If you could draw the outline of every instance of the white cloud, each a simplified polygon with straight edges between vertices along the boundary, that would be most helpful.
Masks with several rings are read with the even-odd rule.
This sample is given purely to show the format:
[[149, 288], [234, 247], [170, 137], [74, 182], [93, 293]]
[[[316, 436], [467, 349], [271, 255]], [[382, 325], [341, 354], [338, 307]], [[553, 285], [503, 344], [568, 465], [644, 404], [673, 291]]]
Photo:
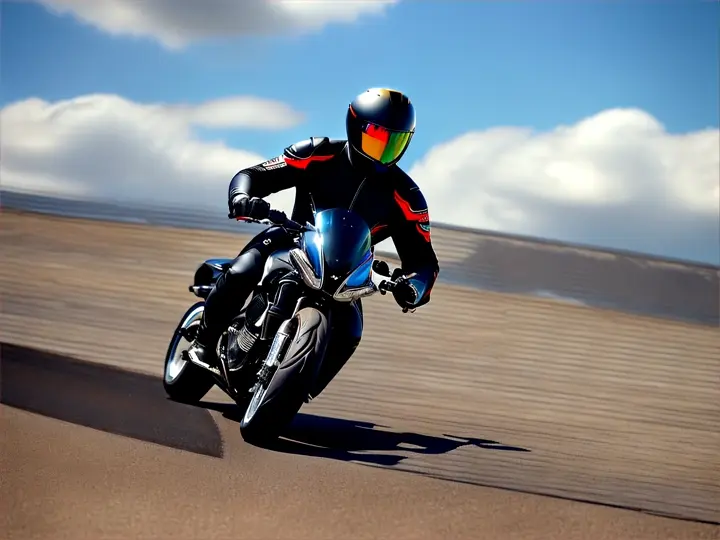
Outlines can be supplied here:
[[379, 14], [399, 0], [23, 0], [39, 2], [59, 14], [71, 14], [83, 22], [97, 27], [111, 34], [153, 38], [170, 48], [180, 48], [192, 42], [208, 38], [284, 32], [301, 32], [314, 31], [333, 23], [352, 23], [362, 16]]
[[182, 117], [189, 123], [200, 126], [211, 128], [218, 128], [237, 127], [271, 129], [286, 129], [295, 126], [304, 120], [304, 115], [294, 110], [288, 105], [282, 102], [249, 96], [240, 96], [213, 100], [197, 105], [185, 105], [163, 106], [163, 110], [169, 110]]
[[[528, 129], [505, 127], [470, 133], [436, 146], [408, 170], [427, 196], [433, 221], [619, 248], [719, 262], [720, 256], [720, 132], [716, 129], [678, 135], [670, 134], [651, 116], [639, 110], [609, 110], [571, 125], [540, 133]], [[31, 99], [8, 105], [1, 111], [0, 172], [3, 188], [105, 200], [173, 203], [211, 208], [224, 217], [228, 181], [237, 170], [271, 157], [231, 148], [220, 141], [202, 141], [193, 135], [193, 125], [214, 126], [241, 125], [259, 127], [258, 118], [268, 119], [268, 127], [276, 129], [302, 118], [285, 105], [251, 98], [235, 98], [196, 105], [138, 104], [113, 95], [91, 95], [53, 103]], [[294, 192], [272, 196], [273, 205], [290, 211]], [[242, 105], [253, 104], [251, 113]]]
[[720, 261], [720, 130], [712, 129], [685, 134], [671, 134], [651, 115], [636, 109], [610, 109], [569, 126], [561, 126], [549, 132], [538, 133], [528, 129], [507, 127], [467, 133], [435, 147], [409, 171], [422, 188], [429, 202], [432, 221], [618, 248], [645, 251], [664, 255]]
[[[92, 199], [148, 203], [158, 202], [207, 207], [224, 211], [229, 179], [241, 168], [263, 161], [265, 157], [249, 152], [230, 148], [220, 141], [201, 141], [193, 135], [192, 126], [231, 126], [276, 129], [296, 124], [303, 117], [285, 104], [254, 98], [240, 97], [208, 102], [197, 105], [138, 104], [115, 95], [95, 94], [52, 103], [37, 99], [29, 99], [8, 105], [1, 111], [0, 173], [3, 189]], [[285, 209], [293, 196], [284, 193], [277, 201]]]

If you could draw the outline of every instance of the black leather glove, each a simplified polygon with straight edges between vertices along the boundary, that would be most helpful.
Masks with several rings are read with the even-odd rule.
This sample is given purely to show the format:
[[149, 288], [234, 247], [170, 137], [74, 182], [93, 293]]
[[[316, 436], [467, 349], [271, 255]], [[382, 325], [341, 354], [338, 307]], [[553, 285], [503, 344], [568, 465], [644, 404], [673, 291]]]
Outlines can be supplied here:
[[244, 194], [238, 194], [232, 199], [231, 206], [231, 213], [233, 218], [243, 217], [261, 220], [269, 218], [270, 204], [263, 199], [255, 197], [251, 198]]
[[414, 305], [417, 300], [417, 291], [410, 283], [406, 277], [396, 274], [393, 278], [396, 284], [392, 291], [394, 298], [398, 305], [406, 311], [414, 309]]

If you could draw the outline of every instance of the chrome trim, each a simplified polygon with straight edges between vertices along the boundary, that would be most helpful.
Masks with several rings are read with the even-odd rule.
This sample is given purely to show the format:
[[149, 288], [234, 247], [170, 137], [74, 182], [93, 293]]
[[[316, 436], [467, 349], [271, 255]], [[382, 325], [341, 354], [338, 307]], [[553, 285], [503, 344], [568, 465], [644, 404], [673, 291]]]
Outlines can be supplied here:
[[316, 275], [305, 251], [299, 248], [293, 248], [289, 253], [291, 261], [307, 286], [316, 290], [320, 290], [322, 286], [322, 277]]

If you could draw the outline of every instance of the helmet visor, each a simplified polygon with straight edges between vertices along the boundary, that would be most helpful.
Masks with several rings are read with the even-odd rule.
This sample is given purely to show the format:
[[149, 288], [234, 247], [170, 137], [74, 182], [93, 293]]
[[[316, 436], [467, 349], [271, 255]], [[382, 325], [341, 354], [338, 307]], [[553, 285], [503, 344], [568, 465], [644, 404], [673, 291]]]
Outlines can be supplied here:
[[389, 164], [396, 160], [404, 151], [408, 145], [413, 133], [410, 131], [392, 131], [378, 125], [370, 123], [366, 123], [362, 131], [361, 146], [361, 151], [369, 157], [383, 164]]

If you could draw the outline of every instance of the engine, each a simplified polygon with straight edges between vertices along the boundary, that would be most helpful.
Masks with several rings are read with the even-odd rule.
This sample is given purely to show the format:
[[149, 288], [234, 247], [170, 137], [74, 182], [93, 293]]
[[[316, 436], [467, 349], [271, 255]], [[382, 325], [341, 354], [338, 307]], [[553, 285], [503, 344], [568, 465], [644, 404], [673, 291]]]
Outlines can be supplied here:
[[234, 371], [241, 368], [247, 355], [257, 340], [262, 328], [255, 325], [265, 311], [266, 303], [262, 294], [258, 294], [253, 298], [245, 311], [245, 317], [238, 320], [231, 325], [228, 330], [227, 336], [225, 353], [228, 360], [228, 368]]

